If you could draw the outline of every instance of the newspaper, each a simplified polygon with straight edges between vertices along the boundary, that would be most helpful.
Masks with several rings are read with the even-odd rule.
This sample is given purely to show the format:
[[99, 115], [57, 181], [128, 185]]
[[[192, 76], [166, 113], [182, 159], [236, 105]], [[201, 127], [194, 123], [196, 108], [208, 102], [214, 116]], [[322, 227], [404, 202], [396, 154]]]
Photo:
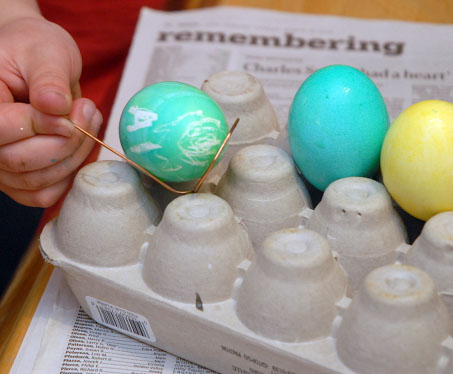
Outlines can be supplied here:
[[[391, 120], [413, 103], [428, 99], [453, 101], [453, 55], [446, 52], [453, 41], [453, 26], [381, 20], [364, 20], [342, 17], [298, 14], [246, 8], [220, 7], [189, 11], [165, 13], [143, 9], [132, 46], [104, 139], [106, 143], [121, 151], [118, 132], [118, 125], [122, 111], [128, 100], [140, 89], [150, 84], [167, 80], [179, 81], [199, 87], [210, 74], [224, 70], [245, 71], [257, 77], [263, 84], [266, 94], [276, 110], [281, 128], [285, 128], [292, 99], [303, 81], [313, 72], [327, 65], [342, 64], [353, 66], [367, 74], [379, 88], [385, 100]], [[103, 148], [100, 159], [113, 159], [118, 158]]]
[[[392, 120], [411, 103], [427, 99], [453, 100], [453, 55], [446, 53], [453, 42], [453, 26], [391, 21], [362, 20], [340, 17], [296, 14], [243, 8], [221, 7], [190, 11], [166, 13], [147, 9], [142, 10], [131, 49], [104, 139], [107, 144], [120, 150], [118, 125], [122, 110], [132, 95], [145, 86], [163, 80], [181, 81], [199, 87], [210, 74], [224, 70], [237, 70], [249, 72], [262, 82], [266, 93], [277, 112], [282, 130], [286, 125], [288, 111], [293, 97], [300, 85], [309, 74], [326, 65], [345, 64], [356, 67], [369, 75], [383, 94]], [[209, 371], [115, 332], [93, 322], [82, 310], [58, 270], [52, 277], [33, 319], [11, 373], [162, 373], [167, 374], [208, 373]], [[100, 159], [116, 159], [115, 155], [102, 149]]]
[[141, 342], [114, 331], [97, 323], [88, 316], [82, 309], [65, 281], [61, 270], [55, 269], [48, 284], [11, 370], [10, 374], [47, 374], [104, 373], [127, 374], [151, 373], [156, 374], [207, 374], [213, 372]]

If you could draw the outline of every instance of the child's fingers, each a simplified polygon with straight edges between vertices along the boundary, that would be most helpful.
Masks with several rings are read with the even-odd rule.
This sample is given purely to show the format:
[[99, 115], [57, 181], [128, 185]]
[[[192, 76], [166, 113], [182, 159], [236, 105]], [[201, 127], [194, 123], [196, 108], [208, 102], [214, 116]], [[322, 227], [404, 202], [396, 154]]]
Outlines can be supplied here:
[[0, 183], [0, 189], [14, 200], [19, 203], [23, 205], [35, 207], [41, 207], [46, 208], [54, 205], [63, 194], [70, 184], [72, 180], [72, 176], [68, 176], [68, 177], [64, 179], [53, 185], [47, 187], [40, 190], [32, 191], [17, 189], [5, 186]]
[[1, 170], [0, 171], [0, 183], [5, 186], [16, 189], [32, 191], [42, 189], [55, 184], [69, 176], [80, 166], [89, 154], [94, 145], [94, 141], [87, 137], [85, 137], [82, 144], [75, 152], [65, 159], [50, 166], [40, 169], [27, 172], [17, 173]]
[[0, 103], [10, 103], [14, 102], [14, 98], [7, 85], [2, 81], [0, 81]]
[[28, 104], [20, 103], [4, 103], [0, 105], [0, 145], [10, 144], [32, 137], [38, 134], [59, 135], [66, 137], [71, 137], [76, 131], [73, 125], [65, 118], [61, 116], [56, 116], [44, 114], [38, 111]]
[[[45, 135], [38, 135], [26, 138], [20, 141], [0, 146], [0, 170], [18, 173], [42, 169], [55, 164], [65, 159], [75, 152], [81, 145], [86, 136], [74, 129], [74, 133], [71, 138], [67, 138], [59, 136]], [[74, 120], [80, 126], [96, 136], [102, 122], [102, 116], [91, 101], [87, 99], [80, 99], [74, 102], [73, 112], [70, 114]]]
[[75, 100], [80, 98], [82, 97], [82, 93], [81, 89], [80, 84], [78, 81], [71, 89], [73, 99]]
[[[14, 143], [0, 146], [0, 189], [21, 204], [31, 206], [47, 207], [55, 204], [70, 184], [74, 173], [87, 157], [94, 144], [93, 140], [77, 132], [70, 138], [47, 135], [39, 135]], [[86, 99], [75, 100], [71, 115], [71, 119], [83, 128], [96, 136], [102, 123], [102, 116], [99, 111], [93, 108], [93, 103]], [[4, 167], [5, 159], [9, 161], [9, 166], [11, 170]], [[49, 159], [54, 152], [58, 153], [55, 160]], [[42, 169], [36, 166], [48, 163]], [[66, 153], [68, 157], [63, 157]], [[27, 169], [31, 170], [23, 172]]]
[[0, 147], [0, 170], [15, 172], [25, 172], [44, 168], [61, 161], [69, 156], [79, 147], [82, 140], [81, 136], [69, 138], [47, 135], [38, 135], [27, 139]]

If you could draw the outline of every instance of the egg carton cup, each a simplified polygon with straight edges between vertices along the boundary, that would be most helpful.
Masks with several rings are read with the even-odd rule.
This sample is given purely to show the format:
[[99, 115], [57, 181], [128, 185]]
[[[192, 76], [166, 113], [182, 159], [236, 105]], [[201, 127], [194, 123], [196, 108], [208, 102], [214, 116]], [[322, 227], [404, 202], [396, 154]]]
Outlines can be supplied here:
[[[249, 236], [253, 245], [259, 244], [270, 232], [283, 228], [297, 227], [303, 225], [311, 212], [312, 203], [308, 192], [296, 169], [294, 162], [289, 154], [276, 146], [264, 144], [245, 146], [233, 156], [225, 173], [221, 176], [217, 183], [211, 182], [203, 184], [200, 192], [211, 193], [215, 194], [227, 201], [233, 209], [235, 214], [247, 228]], [[164, 209], [177, 195], [164, 189], [156, 183], [152, 183], [148, 186], [151, 193]], [[196, 182], [191, 181], [183, 184], [172, 184], [176, 189], [192, 190]]]
[[433, 279], [444, 302], [449, 309], [451, 318], [453, 319], [453, 221], [453, 212], [450, 211], [437, 214], [427, 221], [423, 228], [422, 232], [412, 245], [404, 248], [403, 253], [402, 262], [419, 268], [428, 273]]
[[321, 200], [307, 220], [306, 227], [320, 233], [328, 239], [337, 258], [348, 274], [352, 293], [357, 291], [366, 275], [372, 270], [380, 266], [396, 262], [407, 247], [407, 234], [406, 229], [400, 217], [394, 208], [390, 197], [383, 184], [369, 178], [357, 177], [341, 178], [330, 184], [325, 191]]
[[237, 71], [222, 71], [213, 74], [206, 78], [202, 84], [201, 89], [213, 99], [221, 108], [226, 117], [227, 123], [232, 124], [239, 118], [240, 122], [230, 138], [228, 145], [222, 159], [210, 175], [210, 180], [217, 182], [219, 177], [224, 173], [233, 155], [239, 151], [243, 147], [256, 144], [276, 144], [279, 140], [283, 131], [278, 121], [277, 115], [265, 92], [261, 82], [254, 76], [245, 72]]
[[259, 144], [244, 147], [233, 156], [226, 172], [212, 190], [212, 192], [227, 201], [235, 213], [247, 227], [251, 241], [255, 246], [260, 244], [269, 233], [285, 228], [297, 227], [303, 225], [311, 211], [312, 203], [306, 187], [297, 172], [294, 162], [289, 154], [276, 146]]
[[[73, 187], [64, 203], [60, 216], [47, 224], [41, 235], [41, 252], [46, 259], [63, 270], [70, 287], [84, 310], [96, 321], [149, 344], [221, 373], [264, 373], [268, 374], [323, 373], [449, 373], [453, 365], [452, 321], [429, 273], [414, 266], [396, 263], [378, 267], [367, 275], [351, 300], [348, 296], [349, 283], [347, 273], [336, 259], [329, 240], [315, 231], [302, 227], [286, 228], [272, 231], [257, 245], [253, 246], [245, 225], [225, 200], [215, 194], [203, 193], [180, 196], [169, 203], [162, 215], [153, 199], [142, 186], [138, 174], [124, 162], [101, 161], [86, 166], [77, 174]], [[442, 237], [451, 244], [450, 225], [443, 220], [432, 233], [427, 225], [419, 240], [424, 236]], [[359, 187], [361, 198], [375, 190], [354, 184], [354, 197]], [[401, 253], [404, 259], [419, 247], [414, 243]], [[345, 191], [340, 185], [335, 191]]]

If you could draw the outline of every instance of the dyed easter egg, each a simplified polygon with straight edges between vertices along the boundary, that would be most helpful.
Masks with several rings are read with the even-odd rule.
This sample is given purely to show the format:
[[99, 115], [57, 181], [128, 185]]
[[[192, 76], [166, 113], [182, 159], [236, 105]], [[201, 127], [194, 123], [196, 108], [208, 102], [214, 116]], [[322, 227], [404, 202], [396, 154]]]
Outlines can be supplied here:
[[295, 95], [289, 112], [288, 131], [291, 152], [298, 167], [307, 180], [318, 189], [323, 191], [332, 182], [340, 178], [355, 176], [370, 177], [377, 171], [382, 143], [389, 126], [389, 118], [386, 106], [382, 96], [375, 84], [362, 72], [352, 67], [341, 65], [333, 65], [318, 70], [305, 80]]
[[384, 140], [381, 156], [381, 167], [384, 184], [395, 201], [406, 211], [413, 216], [422, 220], [427, 220], [434, 215], [441, 212], [453, 210], [453, 103], [437, 100], [428, 100], [414, 104], [402, 112], [393, 123]]
[[178, 82], [161, 82], [143, 88], [129, 100], [122, 113], [119, 129], [122, 148], [128, 157], [162, 180], [172, 182], [179, 182], [186, 181], [201, 177], [210, 164], [224, 140], [229, 130], [223, 112], [213, 99], [202, 91], [190, 85]]

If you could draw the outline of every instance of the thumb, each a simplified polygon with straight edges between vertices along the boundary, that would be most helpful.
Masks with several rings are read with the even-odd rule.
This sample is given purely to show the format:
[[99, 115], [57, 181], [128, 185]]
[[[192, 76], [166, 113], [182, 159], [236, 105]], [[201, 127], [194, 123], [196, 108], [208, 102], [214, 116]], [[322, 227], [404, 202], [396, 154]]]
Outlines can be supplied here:
[[41, 48], [32, 52], [33, 58], [28, 67], [28, 73], [26, 79], [29, 89], [29, 95], [30, 103], [38, 110], [48, 114], [59, 115], [69, 114], [71, 110], [73, 98], [72, 92], [79, 92], [78, 84], [81, 72], [82, 66], [80, 53], [74, 41], [68, 38], [62, 44], [44, 50]]
[[64, 115], [70, 112], [72, 105], [72, 98], [69, 71], [63, 66], [57, 66], [53, 63], [46, 62], [32, 72], [28, 82], [30, 103], [38, 110], [44, 113], [56, 115]]

